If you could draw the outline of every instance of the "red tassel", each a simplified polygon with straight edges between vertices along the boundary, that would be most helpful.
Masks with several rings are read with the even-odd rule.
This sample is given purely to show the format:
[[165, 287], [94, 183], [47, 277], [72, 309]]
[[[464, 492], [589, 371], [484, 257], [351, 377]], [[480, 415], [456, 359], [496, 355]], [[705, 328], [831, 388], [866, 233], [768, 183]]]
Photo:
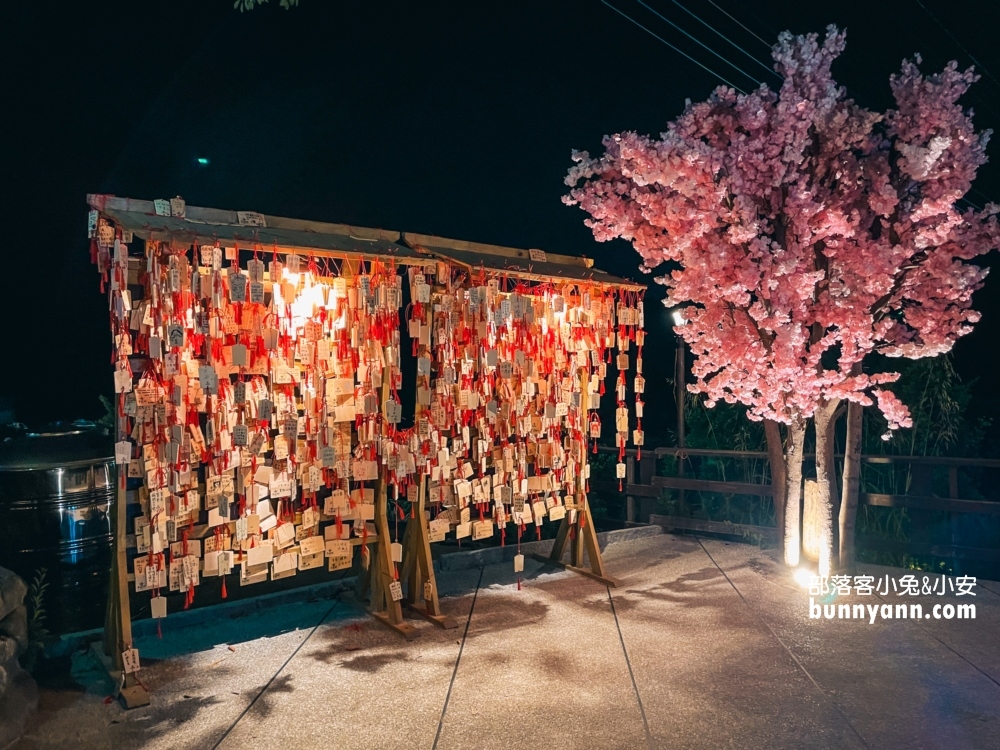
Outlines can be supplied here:
[[221, 598], [226, 600], [227, 596], [226, 581], [226, 577], [222, 575], [222, 579]]
[[157, 630], [158, 638], [162, 639], [161, 619], [157, 619]]

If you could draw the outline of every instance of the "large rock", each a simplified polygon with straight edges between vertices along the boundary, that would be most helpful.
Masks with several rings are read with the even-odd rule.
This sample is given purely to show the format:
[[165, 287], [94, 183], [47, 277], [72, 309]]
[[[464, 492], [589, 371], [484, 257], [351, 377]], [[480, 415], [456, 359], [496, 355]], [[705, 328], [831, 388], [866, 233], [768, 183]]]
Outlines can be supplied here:
[[0, 620], [0, 638], [8, 638], [16, 642], [18, 655], [22, 655], [28, 646], [29, 639], [26, 607], [22, 604], [14, 609]]
[[27, 586], [23, 580], [10, 570], [0, 567], [0, 621], [4, 620], [7, 616], [17, 608], [24, 606], [24, 599], [27, 593]]
[[28, 589], [23, 580], [7, 569], [0, 568], [0, 748], [6, 748], [20, 736], [32, 711], [37, 707], [37, 687], [33, 679], [20, 665], [17, 657], [26, 650], [28, 643], [27, 615], [23, 600]]

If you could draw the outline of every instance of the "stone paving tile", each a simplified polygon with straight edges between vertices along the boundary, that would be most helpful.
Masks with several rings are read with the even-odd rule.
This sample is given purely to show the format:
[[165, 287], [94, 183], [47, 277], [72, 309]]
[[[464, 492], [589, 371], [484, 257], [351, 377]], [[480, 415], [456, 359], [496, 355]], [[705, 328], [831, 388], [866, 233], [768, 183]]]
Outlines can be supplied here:
[[645, 732], [605, 586], [594, 581], [527, 560], [520, 591], [510, 563], [486, 566], [437, 748], [441, 750], [507, 748], [645, 748]]
[[39, 714], [35, 716], [22, 740], [16, 746], [16, 750], [53, 750], [65, 748], [84, 750], [127, 750], [132, 748], [154, 750], [179, 750], [211, 748], [249, 704], [335, 602], [325, 601], [305, 607], [299, 612], [302, 629], [244, 641], [247, 623], [219, 623], [217, 645], [206, 644], [209, 634], [202, 632], [186, 635], [168, 632], [167, 641], [185, 640], [195, 652], [165, 657], [164, 647], [153, 639], [138, 643], [145, 662], [140, 676], [153, 695], [151, 705], [126, 712], [117, 702], [103, 703], [111, 689], [92, 656], [81, 656], [76, 659], [75, 677], [87, 686], [85, 692], [72, 686], [63, 691], [42, 691]]
[[450, 574], [447, 583], [439, 582], [439, 590], [447, 596], [441, 600], [442, 611], [459, 621], [458, 629], [443, 630], [415, 616], [406, 619], [420, 630], [420, 637], [407, 641], [375, 621], [355, 606], [346, 617], [324, 623], [301, 649], [220, 745], [220, 750], [289, 746], [301, 749], [350, 747], [377, 750], [393, 748], [430, 748], [434, 740], [480, 571], [469, 570]]
[[1000, 596], [1000, 582], [996, 581], [985, 580], [979, 582], [979, 586], [986, 589], [999, 596]]
[[142, 677], [153, 693], [153, 706], [128, 712], [103, 701], [109, 690], [87, 658], [77, 658], [77, 670], [60, 690], [42, 690], [42, 708], [15, 750], [132, 750], [211, 750], [219, 741], [226, 750], [284, 747], [312, 748], [478, 748], [807, 748], [864, 746], [853, 725], [871, 748], [1000, 748], [1000, 686], [996, 685], [1000, 585], [984, 581], [975, 622], [935, 621], [878, 623], [810, 621], [807, 595], [769, 555], [751, 546], [662, 534], [608, 546], [604, 554], [609, 572], [623, 581], [612, 595], [599, 583], [527, 560], [520, 592], [510, 562], [439, 575], [443, 609], [460, 621], [458, 630], [443, 631], [414, 618], [422, 636], [409, 643], [373, 622], [351, 601], [319, 600], [270, 608], [203, 626], [171, 631], [139, 643], [144, 659]]
[[[837, 704], [872, 748], [1000, 748], [1000, 687], [940, 642], [946, 643], [989, 669], [996, 664], [1000, 641], [997, 636], [997, 608], [992, 602], [976, 621], [927, 625], [911, 621], [814, 620], [808, 617], [808, 592], [793, 583], [789, 571], [753, 547], [707, 540], [703, 543], [749, 603], [774, 630], [833, 701]], [[873, 603], [869, 597], [855, 595], [837, 600], [848, 603]], [[891, 570], [886, 568], [873, 568], [873, 574]], [[895, 570], [897, 577], [907, 571]]]
[[[911, 621], [908, 626], [920, 628], [981, 671], [1000, 686], [1000, 595], [989, 588], [989, 583], [978, 582], [973, 589], [977, 596], [956, 597], [951, 595], [887, 596], [882, 600], [895, 605], [901, 603], [921, 605], [924, 618], [918, 621]], [[976, 604], [976, 619], [937, 619], [933, 618], [934, 604]], [[859, 571], [873, 576], [878, 580], [887, 574], [897, 579], [905, 572], [894, 568], [872, 565], [860, 565]], [[916, 575], [921, 585], [924, 574], [919, 571], [905, 571]], [[854, 597], [843, 600], [858, 604], [863, 597]], [[934, 576], [928, 576], [928, 586], [933, 587], [936, 581]]]
[[820, 693], [766, 628], [746, 610], [746, 606], [694, 538], [665, 535], [632, 546], [630, 551], [610, 547], [606, 562], [623, 584], [612, 592], [625, 643], [655, 745], [666, 748], [811, 748], [847, 748], [863, 746], [830, 702]]

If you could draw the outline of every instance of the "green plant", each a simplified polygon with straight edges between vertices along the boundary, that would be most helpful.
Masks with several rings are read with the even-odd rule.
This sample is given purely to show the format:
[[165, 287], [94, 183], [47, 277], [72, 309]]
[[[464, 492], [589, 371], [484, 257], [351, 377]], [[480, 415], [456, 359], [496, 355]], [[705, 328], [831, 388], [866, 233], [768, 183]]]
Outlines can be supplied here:
[[[979, 456], [990, 420], [971, 408], [973, 382], [961, 382], [949, 355], [919, 360], [894, 362], [892, 366], [901, 372], [900, 380], [890, 387], [910, 409], [913, 425], [899, 430], [887, 441], [882, 438], [888, 433], [886, 421], [876, 410], [866, 409], [864, 414], [863, 453], [870, 455]], [[864, 465], [862, 473], [862, 492], [901, 494], [912, 493], [915, 477], [913, 465], [904, 463]], [[976, 497], [981, 472], [964, 467], [958, 477], [968, 499]], [[932, 486], [913, 494], [936, 494], [947, 496], [948, 482], [946, 470], [936, 470], [931, 478]]]
[[26, 603], [28, 619], [28, 647], [21, 659], [22, 665], [28, 672], [32, 672], [35, 668], [44, 652], [45, 643], [50, 634], [44, 624], [46, 619], [46, 611], [44, 605], [44, 595], [50, 583], [46, 580], [47, 569], [42, 568], [37, 570], [34, 578], [29, 587], [26, 598]]
[[106, 429], [110, 432], [114, 430], [115, 426], [115, 408], [106, 396], [100, 394], [99, 399], [104, 409], [104, 413], [96, 422], [96, 424]]

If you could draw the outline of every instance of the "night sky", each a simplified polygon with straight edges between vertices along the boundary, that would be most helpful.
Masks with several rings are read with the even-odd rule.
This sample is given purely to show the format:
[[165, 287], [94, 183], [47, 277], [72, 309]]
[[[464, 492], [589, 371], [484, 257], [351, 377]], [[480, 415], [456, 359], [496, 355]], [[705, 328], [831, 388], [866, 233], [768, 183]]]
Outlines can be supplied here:
[[[626, 130], [657, 134], [682, 109], [685, 98], [704, 99], [720, 81], [596, 0], [487, 3], [343, 3], [309, 0], [287, 12], [276, 1], [243, 15], [227, 0], [5, 4], [6, 138], [5, 362], [0, 397], [14, 397], [19, 420], [31, 423], [100, 415], [98, 394], [112, 391], [107, 307], [87, 252], [85, 194], [95, 191], [151, 200], [181, 195], [191, 204], [423, 233], [596, 258], [599, 267], [637, 279], [638, 257], [626, 243], [597, 244], [583, 224], [584, 212], [560, 203], [572, 148], [598, 151], [603, 134]], [[1000, 130], [1000, 53], [995, 39], [997, 0], [886, 0], [866, 3], [715, 0], [716, 4], [769, 42], [782, 30], [822, 32], [829, 22], [848, 28], [848, 48], [833, 70], [853, 98], [876, 110], [891, 105], [888, 78], [904, 56], [922, 52], [925, 71], [938, 70], [950, 59], [986, 67], [964, 103], [976, 110], [976, 125]], [[647, 295], [647, 445], [672, 426], [673, 403], [664, 380], [672, 373], [673, 341], [657, 284]], [[976, 300], [984, 320], [955, 348], [958, 368], [965, 378], [978, 377], [981, 408], [996, 413], [996, 344], [1000, 330], [1000, 278], [990, 278]], [[745, 90], [756, 84], [704, 50], [634, 0], [608, 1]], [[648, 4], [754, 76], [776, 79], [690, 16], [672, 0], [647, 0]], [[682, 4], [764, 62], [771, 62], [765, 45], [706, 0], [683, 0]], [[1000, 200], [1000, 136], [969, 198], [978, 205]]]

